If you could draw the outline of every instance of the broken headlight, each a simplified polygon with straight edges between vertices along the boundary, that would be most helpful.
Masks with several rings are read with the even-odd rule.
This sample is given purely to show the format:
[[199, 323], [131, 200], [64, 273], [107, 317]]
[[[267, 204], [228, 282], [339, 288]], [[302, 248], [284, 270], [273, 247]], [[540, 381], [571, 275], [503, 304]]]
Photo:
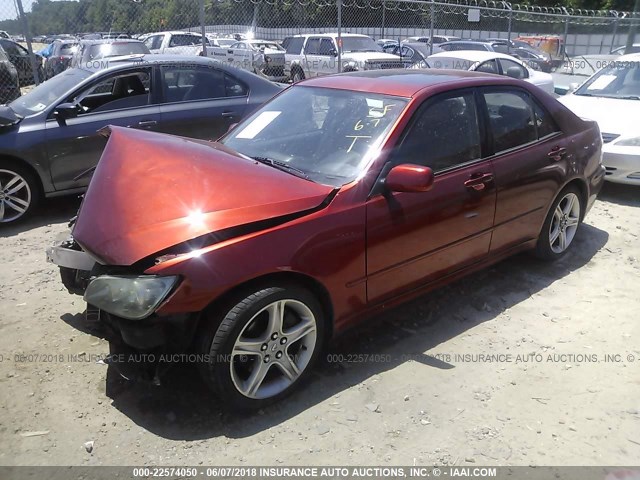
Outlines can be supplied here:
[[90, 282], [83, 297], [87, 303], [116, 316], [132, 320], [140, 320], [150, 315], [166, 297], [178, 281], [178, 276], [156, 276], [152, 275], [130, 276], [116, 276], [104, 275], [96, 278]]

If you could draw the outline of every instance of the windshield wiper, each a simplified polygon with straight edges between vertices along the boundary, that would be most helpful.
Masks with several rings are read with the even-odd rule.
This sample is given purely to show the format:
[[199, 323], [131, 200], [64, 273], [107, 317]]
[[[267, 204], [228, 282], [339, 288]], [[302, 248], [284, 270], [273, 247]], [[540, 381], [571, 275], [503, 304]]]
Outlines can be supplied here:
[[309, 179], [308, 174], [304, 171], [290, 165], [285, 162], [280, 161], [276, 160], [266, 157], [257, 156], [253, 156], [252, 159], [261, 163], [268, 165], [285, 172], [290, 173], [300, 178]]

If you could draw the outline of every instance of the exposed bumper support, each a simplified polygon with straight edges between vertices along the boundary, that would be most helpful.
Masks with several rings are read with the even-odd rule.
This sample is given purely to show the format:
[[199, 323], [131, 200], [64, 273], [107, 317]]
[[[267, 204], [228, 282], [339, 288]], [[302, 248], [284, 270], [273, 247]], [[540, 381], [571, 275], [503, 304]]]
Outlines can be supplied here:
[[83, 295], [89, 282], [90, 274], [96, 263], [86, 252], [82, 251], [75, 241], [71, 238], [69, 238], [51, 247], [46, 250], [46, 255], [47, 261], [56, 265], [59, 267], [62, 281], [64, 285], [70, 293], [74, 294]]
[[91, 270], [96, 262], [84, 251], [71, 249], [66, 246], [64, 241], [62, 244], [56, 245], [51, 247], [46, 250], [47, 261], [60, 267], [64, 267], [72, 269], [91, 271]]

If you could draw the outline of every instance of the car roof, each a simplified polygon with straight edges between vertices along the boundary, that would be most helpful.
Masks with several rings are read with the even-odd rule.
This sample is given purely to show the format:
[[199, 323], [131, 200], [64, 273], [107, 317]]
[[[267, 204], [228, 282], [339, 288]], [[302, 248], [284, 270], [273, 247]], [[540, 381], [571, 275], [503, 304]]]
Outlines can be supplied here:
[[[103, 71], [107, 69], [113, 70], [124, 69], [132, 66], [149, 65], [169, 63], [177, 63], [186, 62], [191, 65], [209, 65], [213, 64], [220, 65], [224, 63], [212, 58], [192, 55], [152, 54], [133, 54], [131, 55], [117, 56], [100, 59], [98, 62], [88, 62], [79, 68], [94, 73], [98, 71]], [[91, 67], [95, 64], [96, 68]]]
[[451, 44], [470, 43], [477, 44], [491, 44], [495, 42], [489, 41], [478, 40], [470, 39], [461, 39], [459, 40], [454, 40], [446, 42], [442, 42], [444, 43]]
[[106, 39], [91, 39], [81, 40], [78, 42], [82, 45], [87, 45], [108, 44], [131, 43], [143, 43], [139, 40], [130, 38], [119, 38], [121, 39], [115, 38]]
[[[339, 33], [334, 33], [328, 32], [330, 33], [315, 33], [299, 34], [292, 36], [295, 37], [337, 37]], [[341, 37], [351, 37], [372, 38], [367, 35], [361, 34], [341, 33]]]
[[384, 70], [371, 70], [345, 73], [336, 75], [315, 77], [301, 82], [300, 86], [330, 88], [397, 96], [410, 98], [415, 96], [420, 92], [431, 87], [448, 83], [455, 89], [461, 82], [468, 86], [486, 84], [513, 84], [514, 80], [508, 77], [463, 70], [382, 69]]
[[509, 55], [495, 52], [476, 50], [459, 50], [453, 51], [439, 52], [430, 56], [430, 57], [443, 58], [455, 58], [469, 61], [480, 62], [496, 58], [502, 58], [512, 60], [516, 60], [515, 58]]
[[632, 53], [630, 54], [622, 55], [615, 59], [615, 61], [628, 61], [632, 60], [636, 61], [640, 61], [640, 53]]
[[146, 36], [156, 35], [165, 34], [171, 34], [175, 35], [179, 34], [183, 34], [199, 36], [202, 34], [196, 32], [192, 32], [179, 30], [175, 30], [173, 31], [164, 31], [154, 32], [143, 34]]

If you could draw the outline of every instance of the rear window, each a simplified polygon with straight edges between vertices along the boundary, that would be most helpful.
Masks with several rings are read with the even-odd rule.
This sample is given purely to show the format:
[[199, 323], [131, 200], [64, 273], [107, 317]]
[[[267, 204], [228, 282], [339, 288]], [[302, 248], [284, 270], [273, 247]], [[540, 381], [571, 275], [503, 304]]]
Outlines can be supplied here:
[[61, 55], [73, 55], [77, 49], [77, 44], [71, 43], [67, 44], [63, 44], [61, 47], [60, 52]]
[[138, 54], [143, 54], [150, 53], [148, 49], [144, 44], [137, 42], [118, 42], [114, 43], [97, 44], [90, 46], [88, 58], [90, 60], [98, 59], [116, 56]]

